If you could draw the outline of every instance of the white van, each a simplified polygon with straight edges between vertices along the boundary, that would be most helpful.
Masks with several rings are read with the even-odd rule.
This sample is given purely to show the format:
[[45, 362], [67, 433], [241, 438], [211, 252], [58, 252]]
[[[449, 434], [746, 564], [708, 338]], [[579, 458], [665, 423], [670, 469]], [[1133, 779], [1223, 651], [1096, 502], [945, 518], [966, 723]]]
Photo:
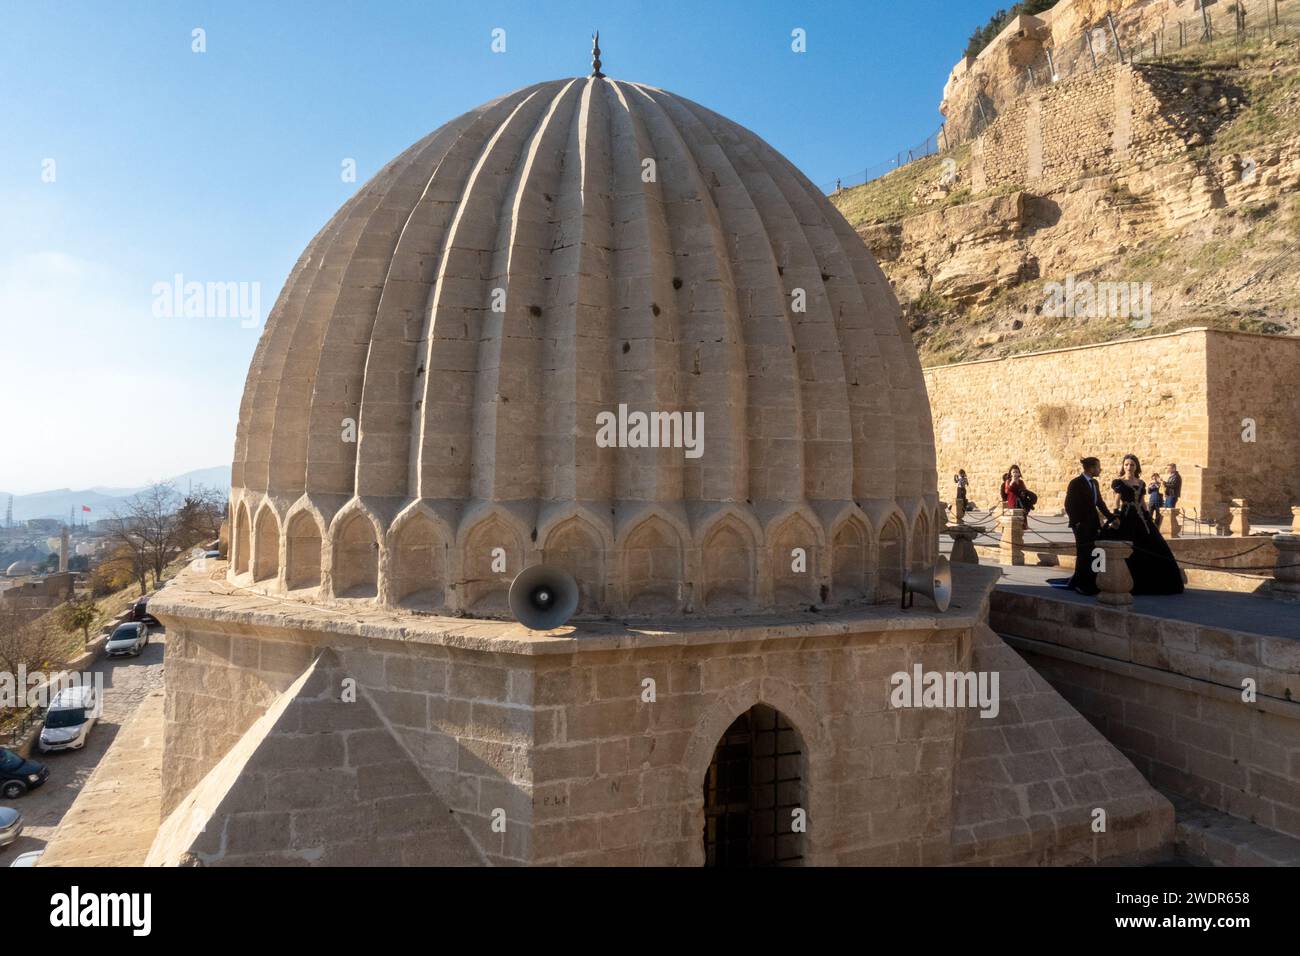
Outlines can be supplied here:
[[80, 749], [84, 747], [90, 731], [100, 715], [100, 704], [93, 686], [75, 686], [60, 690], [48, 707], [38, 742], [39, 750], [43, 753], [62, 750]]

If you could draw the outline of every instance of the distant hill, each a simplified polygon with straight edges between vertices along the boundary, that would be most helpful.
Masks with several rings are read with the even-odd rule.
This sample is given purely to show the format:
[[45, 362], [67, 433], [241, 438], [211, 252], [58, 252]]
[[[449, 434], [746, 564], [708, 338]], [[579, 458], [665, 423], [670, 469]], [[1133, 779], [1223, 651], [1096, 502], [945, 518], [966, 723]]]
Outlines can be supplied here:
[[[121, 509], [129, 498], [148, 487], [148, 485], [130, 488], [108, 488], [101, 486], [78, 490], [65, 488], [23, 495], [13, 495], [13, 515], [15, 522], [41, 518], [66, 519], [74, 508], [79, 519], [84, 518], [93, 521], [109, 517], [114, 509]], [[229, 465], [194, 470], [165, 479], [182, 494], [201, 487], [213, 488], [225, 494], [229, 492], [230, 482]], [[0, 518], [8, 502], [8, 493], [0, 492]], [[81, 512], [82, 505], [92, 508], [90, 513]]]

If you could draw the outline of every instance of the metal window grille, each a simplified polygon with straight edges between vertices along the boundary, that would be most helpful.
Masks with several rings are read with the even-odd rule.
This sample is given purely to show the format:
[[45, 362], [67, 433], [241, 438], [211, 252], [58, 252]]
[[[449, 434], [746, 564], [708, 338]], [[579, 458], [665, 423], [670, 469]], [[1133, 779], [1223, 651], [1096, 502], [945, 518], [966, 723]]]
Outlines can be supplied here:
[[785, 717], [770, 706], [758, 705], [736, 719], [719, 741], [704, 781], [706, 867], [794, 865], [802, 860], [802, 833], [793, 832], [794, 810], [803, 808], [802, 751], [797, 733]]

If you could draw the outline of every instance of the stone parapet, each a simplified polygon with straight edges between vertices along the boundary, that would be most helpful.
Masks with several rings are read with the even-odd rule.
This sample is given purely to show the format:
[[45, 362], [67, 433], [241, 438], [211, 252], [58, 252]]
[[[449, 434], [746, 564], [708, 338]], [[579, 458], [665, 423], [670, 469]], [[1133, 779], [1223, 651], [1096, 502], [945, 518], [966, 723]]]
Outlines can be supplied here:
[[991, 601], [991, 625], [1158, 787], [1294, 837], [1300, 836], [1300, 686], [1300, 643], [1291, 638], [1234, 631], [1114, 609], [997, 590]]

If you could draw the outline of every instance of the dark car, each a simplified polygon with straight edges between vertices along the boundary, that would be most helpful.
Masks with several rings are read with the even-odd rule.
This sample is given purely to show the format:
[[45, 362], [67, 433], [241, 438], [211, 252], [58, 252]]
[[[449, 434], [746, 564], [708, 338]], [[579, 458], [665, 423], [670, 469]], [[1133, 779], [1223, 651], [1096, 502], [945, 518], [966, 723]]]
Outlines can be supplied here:
[[130, 617], [131, 622], [144, 622], [148, 624], [156, 626], [160, 624], [158, 620], [148, 612], [148, 597], [137, 599], [131, 610]]
[[14, 799], [44, 783], [49, 775], [49, 767], [35, 761], [25, 759], [8, 749], [0, 748], [0, 796], [10, 799]]

